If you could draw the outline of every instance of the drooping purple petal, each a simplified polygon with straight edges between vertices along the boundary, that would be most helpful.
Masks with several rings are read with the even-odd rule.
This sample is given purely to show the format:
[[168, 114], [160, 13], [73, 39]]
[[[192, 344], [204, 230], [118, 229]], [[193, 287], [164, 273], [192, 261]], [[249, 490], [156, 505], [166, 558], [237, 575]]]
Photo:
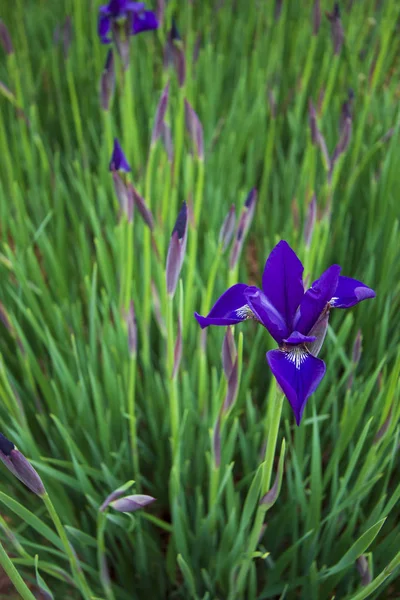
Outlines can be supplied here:
[[286, 344], [290, 344], [295, 345], [305, 343], [311, 343], [315, 341], [317, 337], [313, 336], [306, 336], [302, 334], [297, 331], [295, 331], [291, 333], [289, 337], [283, 340]]
[[326, 370], [325, 363], [321, 360], [312, 356], [302, 346], [294, 346], [290, 351], [274, 350], [267, 352], [267, 360], [273, 374], [288, 400], [293, 410], [297, 425], [301, 424], [300, 423], [307, 400], [316, 389], [323, 378]]
[[246, 284], [238, 283], [227, 290], [216, 302], [209, 313], [206, 317], [202, 316], [194, 312], [195, 317], [200, 325], [202, 329], [211, 325], [224, 326], [233, 325], [241, 322], [247, 319], [256, 318], [248, 304], [244, 292], [248, 287]]
[[329, 321], [330, 308], [328, 304], [326, 309], [322, 313], [317, 321], [314, 325], [309, 333], [309, 337], [315, 337], [315, 341], [307, 344], [307, 348], [312, 355], [316, 357], [319, 353], [325, 339], [328, 327]]
[[132, 29], [132, 35], [136, 35], [144, 31], [153, 30], [158, 28], [158, 21], [156, 16], [154, 12], [150, 11], [144, 11], [139, 13], [135, 12], [133, 16]]
[[301, 262], [295, 253], [286, 241], [281, 241], [275, 247], [270, 254], [266, 262], [262, 279], [262, 286], [264, 293], [276, 309], [284, 318], [288, 332], [292, 330], [293, 318], [302, 298], [304, 294], [304, 290], [302, 278], [304, 268]]
[[109, 17], [105, 14], [100, 13], [98, 23], [98, 34], [102, 43], [107, 44], [111, 43], [112, 39], [109, 35], [111, 28], [111, 22]]
[[318, 280], [314, 281], [312, 285], [304, 295], [294, 320], [293, 329], [305, 335], [308, 335], [333, 296], [338, 284], [340, 270], [340, 266], [336, 265], [331, 265], [321, 276]]
[[152, 503], [156, 500], [155, 498], [147, 495], [138, 494], [134, 494], [128, 496], [119, 498], [111, 502], [110, 505], [113, 509], [119, 512], [134, 512], [147, 506]]
[[131, 168], [120, 145], [118, 140], [115, 137], [113, 151], [109, 167], [110, 171], [119, 171], [130, 172]]
[[244, 293], [245, 298], [248, 305], [258, 321], [260, 321], [266, 328], [274, 339], [280, 344], [285, 337], [289, 335], [289, 331], [283, 317], [260, 289], [254, 286], [248, 286]]
[[370, 288], [360, 281], [344, 276], [340, 276], [339, 278], [337, 287], [330, 301], [330, 305], [335, 308], [349, 308], [363, 300], [376, 297], [376, 293]]

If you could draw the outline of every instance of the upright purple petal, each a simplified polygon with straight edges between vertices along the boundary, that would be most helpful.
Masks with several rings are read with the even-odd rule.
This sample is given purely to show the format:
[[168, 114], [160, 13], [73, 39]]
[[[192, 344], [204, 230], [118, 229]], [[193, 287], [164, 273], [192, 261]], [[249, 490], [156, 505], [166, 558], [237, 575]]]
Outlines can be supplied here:
[[338, 284], [333, 296], [330, 301], [330, 305], [335, 308], [349, 308], [363, 300], [376, 297], [376, 292], [358, 280], [343, 276], [339, 276]]
[[272, 337], [280, 344], [284, 338], [289, 335], [289, 331], [283, 317], [262, 291], [254, 286], [250, 286], [245, 290], [244, 295], [248, 305], [258, 321], [266, 327]]
[[109, 16], [100, 13], [98, 23], [98, 34], [102, 43], [107, 44], [111, 43], [112, 39], [109, 35], [111, 28], [111, 22]]
[[310, 355], [304, 347], [300, 346], [295, 346], [288, 351], [280, 350], [272, 350], [267, 353], [267, 360], [273, 374], [288, 400], [293, 410], [297, 425], [301, 424], [300, 423], [307, 400], [316, 389], [323, 378], [326, 370], [325, 363], [321, 360]]
[[288, 330], [292, 330], [292, 325], [294, 316], [304, 294], [304, 290], [302, 278], [304, 268], [301, 262], [286, 241], [281, 241], [275, 247], [270, 254], [266, 262], [262, 279], [262, 285], [264, 293], [279, 313], [283, 316]]
[[246, 284], [238, 283], [227, 290], [217, 301], [212, 308], [207, 317], [202, 316], [195, 312], [195, 316], [202, 329], [211, 325], [224, 326], [233, 325], [241, 322], [247, 319], [254, 319], [255, 315], [248, 305], [244, 292], [248, 287]]
[[144, 31], [153, 30], [158, 28], [158, 21], [156, 15], [151, 11], [145, 11], [137, 13], [135, 12], [133, 16], [132, 29], [132, 35], [136, 35]]
[[338, 285], [340, 266], [336, 265], [332, 265], [323, 273], [319, 279], [314, 282], [304, 295], [294, 321], [293, 328], [307, 336], [320, 317], [327, 305], [331, 300]]
[[306, 336], [302, 334], [297, 331], [295, 331], [291, 333], [289, 337], [283, 340], [286, 344], [296, 345], [306, 343], [312, 343], [316, 341], [316, 336]]
[[113, 151], [109, 167], [110, 171], [119, 171], [130, 172], [131, 168], [120, 145], [118, 140], [115, 137]]

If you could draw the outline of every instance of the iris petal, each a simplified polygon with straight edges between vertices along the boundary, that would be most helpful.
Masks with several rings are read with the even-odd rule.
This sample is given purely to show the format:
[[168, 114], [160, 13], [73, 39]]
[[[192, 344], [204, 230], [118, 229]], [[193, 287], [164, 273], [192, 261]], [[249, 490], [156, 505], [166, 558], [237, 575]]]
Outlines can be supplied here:
[[325, 363], [321, 360], [311, 355], [301, 346], [295, 346], [292, 350], [288, 351], [278, 350], [272, 350], [267, 353], [267, 361], [278, 383], [288, 400], [293, 410], [297, 425], [299, 425], [301, 420], [306, 403], [311, 394], [314, 393], [325, 374], [326, 368]]
[[375, 292], [370, 288], [361, 282], [357, 280], [344, 276], [340, 276], [336, 290], [333, 297], [330, 302], [331, 306], [335, 308], [348, 308], [353, 306], [359, 302], [366, 299], [373, 298], [376, 296]]
[[110, 19], [106, 14], [100, 14], [98, 21], [98, 34], [100, 38], [102, 43], [105, 44], [111, 43], [111, 39], [108, 34], [109, 34], [111, 28], [111, 24]]
[[132, 30], [132, 34], [135, 35], [144, 31], [153, 30], [158, 28], [158, 21], [156, 15], [151, 11], [143, 11], [139, 13], [135, 12], [133, 16]]
[[230, 288], [216, 301], [209, 314], [205, 317], [195, 313], [195, 316], [202, 329], [211, 325], [224, 326], [236, 324], [250, 318], [256, 318], [248, 305], [244, 293], [248, 286], [245, 284], [238, 283]]
[[283, 317], [286, 323], [288, 330], [292, 331], [293, 318], [304, 294], [304, 290], [302, 276], [304, 268], [301, 262], [295, 253], [286, 241], [281, 241], [275, 247], [270, 254], [266, 262], [262, 279], [262, 285], [264, 293], [276, 309]]
[[314, 282], [304, 295], [294, 320], [293, 328], [299, 332], [307, 335], [311, 330], [334, 295], [336, 289], [337, 289], [340, 270], [340, 266], [336, 265], [332, 265], [323, 273], [319, 279]]
[[263, 292], [254, 286], [249, 286], [244, 293], [247, 303], [257, 318], [266, 328], [279, 345], [289, 332], [283, 317], [276, 309]]
[[302, 334], [297, 331], [295, 331], [291, 333], [289, 337], [283, 340], [286, 343], [295, 345], [305, 343], [311, 343], [316, 341], [316, 337], [314, 336], [306, 336]]
[[113, 151], [109, 167], [110, 171], [119, 171], [130, 172], [131, 168], [119, 143], [115, 137]]

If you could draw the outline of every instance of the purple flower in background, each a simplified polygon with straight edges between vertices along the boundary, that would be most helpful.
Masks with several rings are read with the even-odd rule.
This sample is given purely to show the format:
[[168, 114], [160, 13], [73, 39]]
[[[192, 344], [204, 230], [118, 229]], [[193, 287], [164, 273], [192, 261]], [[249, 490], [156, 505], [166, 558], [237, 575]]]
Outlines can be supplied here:
[[117, 138], [114, 138], [114, 144], [113, 151], [110, 162], [109, 169], [111, 171], [119, 171], [130, 172], [131, 168], [119, 143]]
[[327, 330], [330, 308], [348, 308], [365, 299], [375, 297], [375, 292], [360, 281], [340, 275], [340, 266], [332, 265], [305, 292], [303, 285], [303, 266], [295, 253], [285, 241], [280, 241], [272, 251], [266, 262], [262, 279], [262, 290], [254, 286], [238, 283], [227, 290], [216, 302], [207, 317], [194, 314], [202, 329], [211, 325], [227, 326], [236, 324], [248, 319], [253, 319], [265, 327], [278, 344], [279, 349], [267, 352], [267, 360], [272, 372], [287, 398], [294, 412], [297, 423], [299, 426], [307, 400], [316, 389], [323, 378], [326, 370], [325, 363], [316, 357], [322, 345]]
[[102, 43], [107, 44], [112, 42], [112, 38], [109, 34], [114, 34], [119, 27], [123, 27], [126, 37], [137, 34], [144, 31], [157, 29], [158, 23], [156, 16], [152, 11], [145, 10], [145, 4], [141, 2], [134, 2], [127, 0], [110, 0], [109, 4], [99, 7], [98, 33]]

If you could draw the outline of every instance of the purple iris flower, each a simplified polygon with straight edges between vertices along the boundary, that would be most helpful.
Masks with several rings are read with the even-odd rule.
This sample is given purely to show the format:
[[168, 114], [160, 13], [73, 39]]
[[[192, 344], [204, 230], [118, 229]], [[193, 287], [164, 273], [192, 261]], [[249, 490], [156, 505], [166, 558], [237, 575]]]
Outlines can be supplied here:
[[332, 265], [305, 292], [303, 284], [303, 265], [295, 253], [285, 241], [281, 241], [273, 249], [266, 262], [262, 279], [262, 290], [254, 286], [238, 283], [227, 290], [216, 302], [207, 317], [194, 314], [202, 329], [210, 325], [229, 326], [251, 318], [264, 326], [279, 345], [279, 349], [267, 352], [267, 361], [272, 372], [293, 409], [297, 425], [300, 423], [307, 400], [316, 389], [325, 375], [326, 367], [324, 362], [316, 357], [322, 345], [327, 330], [330, 308], [349, 308], [363, 300], [375, 297], [375, 292], [360, 281], [340, 275], [340, 266]]
[[127, 0], [110, 0], [109, 4], [101, 6], [99, 10], [98, 33], [102, 43], [107, 44], [112, 42], [111, 33], [115, 33], [114, 28], [118, 29], [119, 25], [123, 26], [124, 32], [126, 36], [135, 35], [144, 31], [158, 29], [158, 22], [155, 14], [151, 11], [146, 11], [144, 2], [134, 2]]

